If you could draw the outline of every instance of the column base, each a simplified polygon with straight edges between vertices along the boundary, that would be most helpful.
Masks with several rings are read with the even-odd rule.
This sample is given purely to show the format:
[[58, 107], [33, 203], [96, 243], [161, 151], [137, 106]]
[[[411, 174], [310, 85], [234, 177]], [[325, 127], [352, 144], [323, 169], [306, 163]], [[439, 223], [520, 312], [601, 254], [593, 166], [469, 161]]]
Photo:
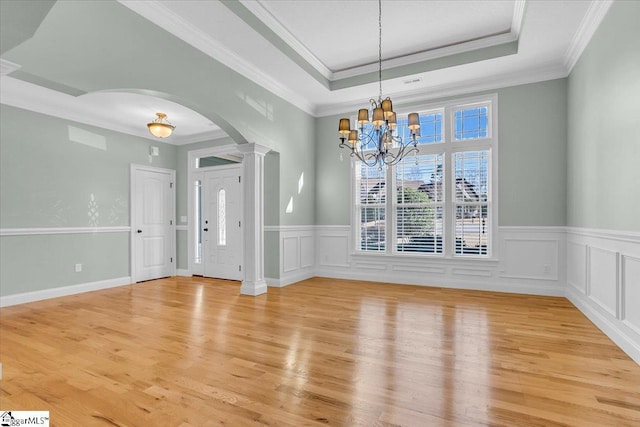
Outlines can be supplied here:
[[245, 295], [255, 296], [267, 293], [267, 286], [266, 281], [263, 279], [256, 281], [243, 281], [241, 285], [240, 294]]

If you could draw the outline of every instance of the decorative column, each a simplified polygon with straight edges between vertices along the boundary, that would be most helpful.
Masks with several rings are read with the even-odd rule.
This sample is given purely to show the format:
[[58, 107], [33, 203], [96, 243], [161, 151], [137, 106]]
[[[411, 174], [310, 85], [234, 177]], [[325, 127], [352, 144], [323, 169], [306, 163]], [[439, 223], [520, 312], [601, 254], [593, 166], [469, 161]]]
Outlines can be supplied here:
[[264, 278], [264, 196], [263, 192], [264, 156], [271, 149], [254, 143], [246, 144], [238, 144], [237, 148], [243, 155], [243, 226], [244, 252], [243, 256], [244, 262], [243, 266], [244, 274], [244, 279], [242, 283], [240, 294], [256, 296], [267, 292], [267, 285]]

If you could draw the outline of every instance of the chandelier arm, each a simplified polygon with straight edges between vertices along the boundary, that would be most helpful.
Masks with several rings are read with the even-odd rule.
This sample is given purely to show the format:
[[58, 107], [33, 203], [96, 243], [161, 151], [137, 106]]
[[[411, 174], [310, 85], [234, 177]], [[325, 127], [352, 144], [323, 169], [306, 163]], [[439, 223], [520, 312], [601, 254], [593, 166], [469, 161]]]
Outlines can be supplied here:
[[364, 164], [371, 167], [375, 166], [377, 161], [374, 156], [373, 162], [366, 160], [372, 156], [372, 154], [365, 154], [363, 150], [346, 143], [342, 140], [339, 144], [339, 148], [348, 148], [350, 151], [350, 156], [358, 158]]
[[360, 150], [359, 152], [357, 149], [352, 150], [351, 156], [353, 157], [354, 156], [358, 158], [362, 163], [369, 167], [374, 167], [378, 162], [377, 158], [375, 154], [376, 153], [371, 153], [367, 154]]
[[410, 144], [405, 144], [402, 148], [398, 153], [397, 158], [399, 158], [398, 162], [399, 161], [400, 161], [409, 155], [413, 153], [419, 153], [419, 149], [414, 145], [407, 151], [407, 147], [410, 147]]

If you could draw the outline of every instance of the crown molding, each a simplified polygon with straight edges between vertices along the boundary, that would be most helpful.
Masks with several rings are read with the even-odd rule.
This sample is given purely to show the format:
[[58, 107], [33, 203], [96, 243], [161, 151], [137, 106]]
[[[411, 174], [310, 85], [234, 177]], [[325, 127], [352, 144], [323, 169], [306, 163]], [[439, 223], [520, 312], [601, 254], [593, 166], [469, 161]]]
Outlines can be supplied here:
[[567, 75], [571, 72], [578, 60], [613, 3], [613, 0], [593, 0], [590, 5], [577, 30], [565, 54], [564, 60], [564, 64], [567, 70]]
[[[562, 64], [548, 64], [533, 70], [517, 71], [492, 76], [490, 79], [484, 76], [464, 81], [463, 83], [457, 82], [434, 86], [419, 91], [399, 92], [388, 94], [393, 97], [394, 105], [399, 105], [448, 97], [462, 95], [520, 85], [568, 77], [568, 73]], [[362, 101], [353, 101], [351, 102], [319, 106], [316, 110], [316, 117], [322, 117], [344, 113], [352, 113], [362, 106]]]
[[514, 5], [514, 11], [512, 19], [511, 28], [511, 33], [515, 35], [517, 39], [521, 31], [522, 25], [524, 18], [525, 8], [526, 4], [526, 0], [515, 0]]
[[[0, 81], [2, 82], [2, 90], [0, 98], [0, 103], [11, 106], [67, 120], [81, 123], [135, 136], [140, 136], [129, 128], [107, 120], [96, 114], [91, 114], [82, 108], [74, 107], [76, 97], [59, 92], [7, 76], [2, 76]], [[146, 139], [156, 139], [152, 137]]]
[[9, 74], [21, 68], [21, 66], [17, 64], [11, 62], [4, 59], [0, 59], [0, 75], [4, 76]]
[[[477, 39], [465, 41], [423, 51], [381, 61], [382, 69], [388, 69], [407, 66], [416, 63], [508, 43], [518, 40], [523, 20], [526, 0], [515, 0], [514, 5], [514, 11], [509, 31], [503, 33], [486, 35]], [[378, 70], [378, 63], [376, 62], [334, 71], [330, 69], [311, 52], [264, 7], [264, 0], [238, 0], [242, 5], [266, 25], [283, 41], [297, 53], [312, 67], [319, 73], [331, 82], [375, 72]]]
[[[383, 60], [381, 65], [383, 70], [401, 67], [409, 66], [413, 64], [454, 55], [478, 50], [517, 41], [518, 36], [510, 32], [491, 35], [474, 40], [467, 41], [425, 51], [394, 58]], [[368, 64], [334, 72], [331, 77], [330, 81], [335, 81], [358, 76], [378, 71], [378, 62]]]
[[[147, 132], [145, 127], [128, 127], [109, 120], [107, 115], [99, 114], [102, 112], [88, 110], [78, 103], [78, 98], [70, 95], [7, 76], [1, 76], [0, 80], [2, 88], [0, 95], [0, 103], [6, 105], [31, 111], [62, 119], [80, 123], [158, 142], [158, 139]], [[173, 145], [181, 145], [223, 138], [228, 135], [221, 129], [180, 137], [175, 135], [161, 141]]]
[[158, 26], [240, 74], [294, 105], [309, 114], [313, 113], [314, 105], [290, 89], [258, 70], [260, 69], [229, 50], [221, 44], [168, 9], [162, 1], [154, 0], [147, 1], [127, 0], [117, 0], [123, 5]]

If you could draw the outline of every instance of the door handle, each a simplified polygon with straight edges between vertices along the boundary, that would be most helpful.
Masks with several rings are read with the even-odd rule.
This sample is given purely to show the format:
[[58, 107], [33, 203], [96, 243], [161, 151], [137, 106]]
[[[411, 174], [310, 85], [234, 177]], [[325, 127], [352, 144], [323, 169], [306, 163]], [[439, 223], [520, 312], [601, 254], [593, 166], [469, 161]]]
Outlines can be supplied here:
[[208, 232], [208, 228], [204, 228], [203, 231]]
[[142, 231], [143, 230], [139, 229], [138, 228], [137, 233], [142, 233]]

